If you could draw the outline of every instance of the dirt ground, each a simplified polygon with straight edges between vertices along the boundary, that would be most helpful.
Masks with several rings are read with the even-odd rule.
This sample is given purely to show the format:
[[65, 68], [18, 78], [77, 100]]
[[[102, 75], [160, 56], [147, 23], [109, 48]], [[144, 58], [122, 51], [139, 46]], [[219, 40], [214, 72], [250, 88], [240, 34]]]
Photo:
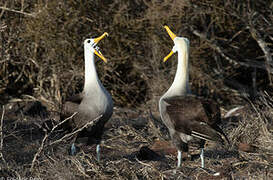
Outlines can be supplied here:
[[[158, 113], [148, 110], [140, 112], [131, 109], [115, 108], [115, 112], [110, 121], [106, 124], [105, 131], [101, 145], [101, 161], [97, 162], [95, 145], [89, 146], [77, 144], [77, 154], [73, 157], [69, 152], [73, 135], [67, 138], [62, 138], [69, 133], [57, 128], [53, 130], [42, 125], [47, 122], [48, 126], [51, 122], [53, 128], [56, 124], [51, 118], [53, 117], [41, 103], [33, 102], [19, 102], [8, 104], [4, 106], [5, 110], [1, 109], [2, 117], [1, 128], [3, 128], [1, 136], [2, 160], [0, 173], [0, 177], [13, 178], [24, 178], [28, 177], [44, 179], [273, 179], [272, 148], [272, 144], [266, 147], [260, 146], [267, 141], [260, 142], [261, 144], [252, 145], [248, 144], [244, 141], [237, 139], [240, 135], [235, 132], [246, 130], [244, 123], [248, 110], [242, 110], [238, 116], [224, 119], [223, 126], [231, 141], [230, 147], [223, 147], [211, 143], [207, 143], [205, 149], [205, 169], [200, 168], [200, 160], [198, 151], [190, 151], [191, 157], [183, 157], [182, 168], [176, 169], [176, 151], [170, 141], [167, 130], [158, 117]], [[272, 130], [270, 133], [267, 138], [272, 137]], [[252, 128], [256, 135], [257, 129]], [[262, 130], [262, 127], [258, 129], [260, 134]], [[261, 134], [255, 138], [261, 139]], [[252, 118], [255, 119], [255, 114], [252, 114]], [[266, 140], [272, 142], [272, 138]], [[254, 135], [250, 133], [249, 138]]]

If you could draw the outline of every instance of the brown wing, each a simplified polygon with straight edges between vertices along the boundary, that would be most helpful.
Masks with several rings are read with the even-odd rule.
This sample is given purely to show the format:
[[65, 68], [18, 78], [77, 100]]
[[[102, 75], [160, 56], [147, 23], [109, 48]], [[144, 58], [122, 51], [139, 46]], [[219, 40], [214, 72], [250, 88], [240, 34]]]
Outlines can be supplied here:
[[[82, 92], [66, 99], [66, 102], [63, 103], [61, 110], [60, 116], [61, 120], [65, 120], [67, 118], [71, 117], [74, 113], [78, 111], [79, 104], [80, 104], [83, 98]], [[68, 122], [64, 124], [64, 128], [68, 128], [73, 127], [75, 126], [73, 122], [74, 122], [73, 120], [69, 120]]]
[[222, 130], [216, 125], [221, 122], [220, 111], [219, 106], [214, 102], [212, 100], [206, 99], [192, 95], [188, 95], [184, 96], [177, 96], [163, 99], [167, 103], [166, 112], [169, 116], [171, 121], [174, 125], [176, 131], [177, 131], [203, 139], [221, 142], [224, 141], [218, 133], [223, 134], [225, 137]]
[[62, 119], [68, 118], [69, 117], [74, 114], [74, 113], [78, 111], [78, 106], [80, 105], [69, 101], [67, 103], [66, 101], [63, 105], [61, 115], [62, 115]]
[[83, 97], [82, 93], [78, 93], [80, 94], [77, 94], [66, 99], [66, 100], [62, 106], [61, 115], [61, 119], [64, 119], [69, 117], [74, 114], [74, 113], [78, 111], [78, 107], [81, 102], [83, 98]]
[[66, 99], [66, 101], [68, 101], [78, 104], [80, 104], [83, 98], [83, 97], [82, 93], [78, 93], [80, 94], [77, 94]]

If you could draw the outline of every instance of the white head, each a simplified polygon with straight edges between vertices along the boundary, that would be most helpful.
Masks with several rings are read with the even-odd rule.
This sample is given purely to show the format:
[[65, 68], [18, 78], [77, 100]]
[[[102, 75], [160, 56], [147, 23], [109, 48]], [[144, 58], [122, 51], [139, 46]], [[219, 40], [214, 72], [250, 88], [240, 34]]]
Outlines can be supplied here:
[[96, 42], [95, 44], [94, 39], [90, 38], [88, 40], [87, 38], [84, 42], [84, 47], [85, 49], [90, 51], [93, 52], [94, 52], [96, 46]]
[[175, 37], [173, 41], [174, 41], [174, 46], [172, 50], [173, 51], [175, 52], [173, 53], [177, 52], [178, 49], [187, 49], [189, 46], [189, 40], [187, 38], [181, 37]]
[[97, 38], [93, 38], [87, 39], [84, 41], [84, 48], [85, 52], [89, 52], [87, 53], [91, 52], [95, 54], [99, 57], [105, 62], [107, 62], [106, 58], [105, 58], [99, 50], [99, 46], [98, 48], [97, 43], [101, 40], [106, 36], [108, 36], [108, 33], [105, 32], [104, 34]]
[[171, 56], [175, 53], [180, 49], [188, 51], [189, 49], [189, 40], [187, 38], [181, 37], [176, 36], [170, 29], [168, 26], [164, 26], [164, 27], [173, 41], [174, 41], [174, 45], [171, 52], [164, 58], [164, 62], [166, 62], [170, 57]]

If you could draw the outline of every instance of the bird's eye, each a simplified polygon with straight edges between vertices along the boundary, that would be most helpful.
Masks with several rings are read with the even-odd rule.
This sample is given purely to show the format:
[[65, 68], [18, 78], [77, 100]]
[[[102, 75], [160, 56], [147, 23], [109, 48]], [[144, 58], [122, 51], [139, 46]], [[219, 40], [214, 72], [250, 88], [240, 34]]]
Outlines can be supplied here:
[[88, 40], [87, 43], [90, 43], [92, 41]]

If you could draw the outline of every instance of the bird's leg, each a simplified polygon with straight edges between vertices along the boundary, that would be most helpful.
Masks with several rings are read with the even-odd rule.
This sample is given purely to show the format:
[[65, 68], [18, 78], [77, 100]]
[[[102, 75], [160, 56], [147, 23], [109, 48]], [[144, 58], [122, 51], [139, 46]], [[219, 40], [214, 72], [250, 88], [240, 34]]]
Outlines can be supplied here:
[[96, 148], [96, 152], [98, 163], [100, 160], [100, 144], [97, 144]]
[[74, 141], [71, 146], [71, 154], [73, 157], [76, 153], [76, 149]]
[[182, 160], [182, 153], [179, 149], [178, 152], [177, 158], [178, 158], [177, 168], [180, 168]]
[[204, 158], [204, 150], [205, 149], [201, 148], [200, 159], [201, 157], [201, 166], [203, 169], [205, 165]]
[[73, 142], [70, 149], [72, 157], [73, 156], [76, 154], [76, 149], [75, 142], [77, 137], [76, 135], [72, 141], [73, 141]]

